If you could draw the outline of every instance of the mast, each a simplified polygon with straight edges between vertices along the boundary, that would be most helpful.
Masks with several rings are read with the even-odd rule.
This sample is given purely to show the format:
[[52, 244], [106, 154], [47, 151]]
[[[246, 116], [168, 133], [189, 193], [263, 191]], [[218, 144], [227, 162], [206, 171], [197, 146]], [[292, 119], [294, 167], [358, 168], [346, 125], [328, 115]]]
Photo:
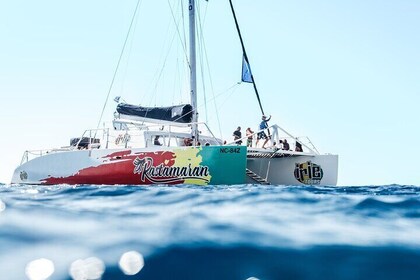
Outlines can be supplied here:
[[190, 54], [190, 95], [192, 110], [192, 128], [193, 146], [197, 145], [198, 141], [198, 125], [197, 123], [198, 119], [197, 104], [197, 93], [196, 70], [196, 49], [195, 26], [195, 0], [189, 0], [189, 32]]

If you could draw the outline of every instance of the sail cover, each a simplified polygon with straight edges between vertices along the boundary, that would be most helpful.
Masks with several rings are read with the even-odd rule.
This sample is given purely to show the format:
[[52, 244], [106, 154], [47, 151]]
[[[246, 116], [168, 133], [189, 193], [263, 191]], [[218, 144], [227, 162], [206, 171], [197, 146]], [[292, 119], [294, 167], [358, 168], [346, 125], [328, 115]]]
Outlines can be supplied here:
[[143, 107], [124, 103], [120, 103], [117, 107], [117, 111], [123, 117], [127, 116], [131, 119], [136, 119], [136, 118], [144, 120], [149, 119], [154, 122], [159, 121], [157, 120], [165, 121], [183, 123], [190, 123], [192, 120], [192, 106], [188, 104], [166, 107]]

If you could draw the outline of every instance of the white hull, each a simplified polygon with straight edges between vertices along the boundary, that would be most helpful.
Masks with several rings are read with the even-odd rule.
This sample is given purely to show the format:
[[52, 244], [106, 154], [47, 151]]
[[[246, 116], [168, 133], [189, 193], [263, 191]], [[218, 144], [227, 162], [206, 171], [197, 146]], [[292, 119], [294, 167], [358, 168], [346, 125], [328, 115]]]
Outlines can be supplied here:
[[[247, 158], [247, 168], [261, 178], [260, 184], [265, 180], [267, 183], [277, 185], [330, 185], [334, 186], [337, 184], [338, 170], [338, 155], [315, 155], [311, 156], [301, 155], [291, 155], [286, 157], [274, 158]], [[259, 181], [254, 179], [250, 176], [248, 176], [247, 183], [255, 183]]]
[[18, 167], [13, 174], [12, 183], [19, 184], [40, 184], [44, 185], [61, 184], [128, 185], [177, 184], [213, 185], [224, 184], [241, 184], [245, 183], [246, 153], [246, 147], [224, 146], [209, 146], [207, 147], [157, 147], [151, 148], [117, 149], [72, 150], [50, 153], [30, 160]]
[[[140, 185], [163, 184], [190, 184], [205, 185], [257, 183], [280, 185], [337, 185], [338, 155], [307, 155], [292, 153], [283, 153], [279, 155], [269, 151], [249, 151], [243, 146], [210, 146], [204, 147], [164, 148], [160, 147], [135, 149], [100, 149], [64, 151], [47, 154], [33, 159], [19, 166], [13, 174], [12, 183], [17, 184], [99, 184]], [[174, 174], [176, 168], [185, 170], [184, 174]], [[169, 174], [165, 175], [163, 169]]]

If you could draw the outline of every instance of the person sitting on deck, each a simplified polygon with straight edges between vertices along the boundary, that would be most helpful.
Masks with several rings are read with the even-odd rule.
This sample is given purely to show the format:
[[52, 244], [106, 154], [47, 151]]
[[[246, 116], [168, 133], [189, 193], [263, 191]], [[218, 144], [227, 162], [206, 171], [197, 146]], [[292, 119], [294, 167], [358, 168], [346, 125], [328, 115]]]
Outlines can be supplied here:
[[278, 147], [279, 149], [283, 149], [283, 140], [279, 140]]
[[280, 149], [277, 147], [277, 145], [276, 141], [273, 141], [273, 145], [268, 147], [270, 149], [272, 149], [276, 151]]
[[154, 143], [154, 145], [159, 146], [161, 146], [162, 145], [159, 140], [159, 136], [155, 136]]
[[289, 151], [290, 149], [289, 143], [288, 143], [286, 139], [284, 139], [283, 142], [283, 150]]
[[301, 143], [300, 143], [296, 141], [295, 146], [295, 151], [298, 152], [303, 152], [302, 146]]
[[184, 138], [184, 146], [192, 146], [192, 139], [190, 138]]

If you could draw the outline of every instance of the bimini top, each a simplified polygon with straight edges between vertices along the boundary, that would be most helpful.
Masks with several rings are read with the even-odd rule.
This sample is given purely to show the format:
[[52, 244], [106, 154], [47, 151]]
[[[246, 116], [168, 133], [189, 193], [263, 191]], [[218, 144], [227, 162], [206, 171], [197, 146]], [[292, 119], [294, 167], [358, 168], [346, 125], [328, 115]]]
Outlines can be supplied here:
[[188, 104], [166, 107], [143, 107], [124, 103], [120, 103], [117, 107], [117, 111], [120, 115], [121, 118], [129, 118], [127, 119], [146, 121], [157, 123], [161, 121], [183, 123], [191, 123], [192, 119], [192, 105]]

